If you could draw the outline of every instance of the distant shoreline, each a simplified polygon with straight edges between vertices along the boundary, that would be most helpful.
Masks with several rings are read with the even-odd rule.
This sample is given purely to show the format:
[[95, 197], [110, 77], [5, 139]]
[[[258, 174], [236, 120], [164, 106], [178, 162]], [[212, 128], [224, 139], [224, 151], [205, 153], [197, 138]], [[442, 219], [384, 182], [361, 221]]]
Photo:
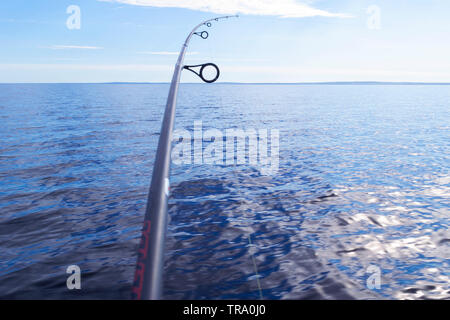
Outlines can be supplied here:
[[[296, 83], [288, 82], [287, 83], [281, 82], [276, 82], [272, 83], [266, 82], [262, 83], [254, 82], [219, 82], [212, 84], [233, 85], [413, 85], [445, 86], [450, 85], [450, 82], [391, 82], [369, 81], [345, 81], [341, 82], [294, 82]], [[18, 85], [31, 84], [114, 84], [118, 85], [127, 84], [170, 84], [170, 82], [91, 82], [93, 83], [85, 82], [78, 83], [76, 82], [72, 83], [68, 82], [58, 83], [33, 83], [19, 82], [17, 83], [0, 83], [0, 85], [10, 85], [14, 84]], [[200, 82], [196, 83], [192, 82], [184, 82], [183, 84], [203, 84]]]

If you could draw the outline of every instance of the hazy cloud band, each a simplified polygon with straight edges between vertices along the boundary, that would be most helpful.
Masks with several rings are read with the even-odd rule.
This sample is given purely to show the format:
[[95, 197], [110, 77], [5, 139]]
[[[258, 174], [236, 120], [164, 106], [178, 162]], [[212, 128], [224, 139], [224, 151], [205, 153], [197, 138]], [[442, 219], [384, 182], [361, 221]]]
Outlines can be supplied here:
[[349, 15], [338, 13], [332, 13], [327, 11], [314, 8], [307, 4], [294, 0], [205, 0], [98, 0], [101, 1], [122, 3], [132, 5], [171, 8], [181, 8], [220, 14], [238, 14], [253, 15], [276, 16], [286, 18], [295, 18], [321, 16], [326, 17], [349, 17]]

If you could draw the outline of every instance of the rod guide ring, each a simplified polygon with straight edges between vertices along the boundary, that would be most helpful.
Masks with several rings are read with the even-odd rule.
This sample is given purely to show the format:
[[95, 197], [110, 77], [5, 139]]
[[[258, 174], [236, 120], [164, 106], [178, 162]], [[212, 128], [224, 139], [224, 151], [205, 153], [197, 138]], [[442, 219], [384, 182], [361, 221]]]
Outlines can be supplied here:
[[[182, 67], [194, 73], [201, 78], [204, 82], [208, 83], [212, 83], [216, 82], [219, 79], [220, 75], [220, 70], [216, 64], [212, 63], [206, 63], [206, 64], [187, 66]], [[207, 67], [211, 67], [215, 69], [216, 73], [215, 77], [211, 79], [207, 79], [204, 75], [204, 72]], [[199, 66], [200, 68], [199, 72], [196, 71], [191, 68], [198, 68]]]

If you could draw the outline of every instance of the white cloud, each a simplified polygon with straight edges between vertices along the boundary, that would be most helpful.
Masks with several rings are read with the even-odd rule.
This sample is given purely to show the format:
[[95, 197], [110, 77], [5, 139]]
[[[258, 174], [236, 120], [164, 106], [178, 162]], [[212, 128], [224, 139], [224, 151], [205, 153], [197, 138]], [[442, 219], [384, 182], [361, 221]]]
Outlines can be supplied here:
[[90, 46], [83, 46], [65, 45], [54, 45], [47, 48], [49, 48], [55, 50], [73, 49], [77, 49], [92, 50], [98, 50], [103, 49], [102, 47]]
[[173, 65], [137, 64], [72, 64], [68, 63], [64, 64], [0, 64], [0, 83], [81, 83], [90, 82], [94, 83], [99, 82], [169, 82], [171, 78], [173, 70]]
[[[449, 82], [450, 70], [441, 68], [436, 70], [380, 69], [321, 68], [296, 66], [249, 66], [230, 65], [221, 67], [222, 75], [220, 81], [229, 82], [235, 81], [248, 82], [281, 82], [285, 83], [294, 82], [365, 81], [394, 81], [439, 82]], [[0, 83], [5, 82], [9, 83], [20, 82], [156, 82], [170, 82], [174, 66], [169, 64], [60, 64], [0, 64]], [[195, 82], [199, 81], [195, 75], [185, 71], [182, 82]]]
[[276, 16], [286, 18], [295, 18], [319, 16], [328, 17], [349, 17], [349, 15], [337, 13], [331, 13], [327, 11], [314, 8], [307, 4], [294, 0], [98, 0], [100, 1], [126, 3], [131, 5], [172, 8], [182, 8], [219, 14], [236, 14], [255, 15]]
[[173, 65], [161, 65], [139, 64], [115, 64], [111, 65], [95, 64], [0, 64], [0, 70], [22, 70], [31, 71], [54, 70], [65, 71], [69, 70], [82, 71], [165, 71], [169, 72], [173, 69]]
[[[144, 51], [142, 52], [138, 52], [138, 54], [155, 55], [178, 55], [181, 53], [179, 52], [158, 51]], [[198, 54], [198, 52], [187, 52], [186, 55], [194, 55]]]
[[[326, 68], [314, 67], [292, 66], [243, 66], [232, 65], [228, 66], [222, 66], [221, 70], [225, 77], [229, 77], [232, 81], [231, 74], [235, 80], [251, 75], [251, 82], [322, 82], [345, 81], [391, 81], [402, 82], [406, 81], [415, 82], [448, 82], [450, 78], [450, 71], [443, 68], [436, 70], [389, 69], [343, 68]], [[225, 78], [221, 81], [228, 81]]]

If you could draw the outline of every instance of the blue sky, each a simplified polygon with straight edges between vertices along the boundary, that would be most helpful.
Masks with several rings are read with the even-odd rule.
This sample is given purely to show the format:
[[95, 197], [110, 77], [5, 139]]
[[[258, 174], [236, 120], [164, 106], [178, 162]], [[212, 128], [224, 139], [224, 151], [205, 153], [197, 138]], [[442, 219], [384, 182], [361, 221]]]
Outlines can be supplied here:
[[[193, 26], [206, 19], [228, 13], [240, 13], [240, 18], [217, 23], [209, 29], [210, 37], [207, 41], [196, 37], [191, 41], [190, 52], [185, 62], [194, 64], [212, 61], [219, 65], [222, 73], [220, 81], [251, 82], [382, 81], [405, 81], [450, 82], [450, 0], [342, 0], [338, 1], [320, 0], [246, 0], [111, 0], [107, 1], [91, 0], [15, 0], [0, 2], [0, 82], [110, 82], [119, 81], [142, 82], [170, 82], [177, 55], [185, 38]], [[80, 29], [68, 29], [66, 22], [71, 15], [66, 12], [70, 5], [76, 5], [81, 9]], [[196, 77], [185, 71], [182, 81], [197, 82]]]

